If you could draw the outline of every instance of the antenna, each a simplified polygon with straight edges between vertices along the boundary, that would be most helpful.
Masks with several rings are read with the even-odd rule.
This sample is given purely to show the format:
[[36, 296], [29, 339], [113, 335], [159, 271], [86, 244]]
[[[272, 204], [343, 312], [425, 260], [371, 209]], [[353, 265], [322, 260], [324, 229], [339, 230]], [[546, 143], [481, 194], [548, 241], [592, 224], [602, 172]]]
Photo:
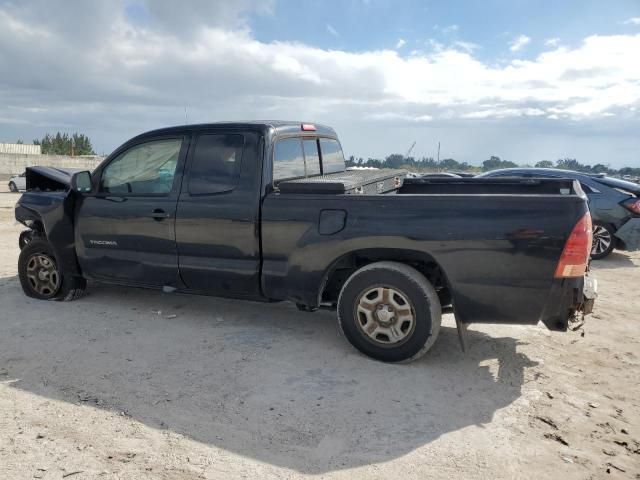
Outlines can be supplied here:
[[188, 123], [188, 107], [186, 104], [184, 108], [185, 121], [185, 125], [189, 124]]
[[439, 164], [440, 156], [440, 142], [439, 140], [438, 145], [437, 157], [437, 161]]

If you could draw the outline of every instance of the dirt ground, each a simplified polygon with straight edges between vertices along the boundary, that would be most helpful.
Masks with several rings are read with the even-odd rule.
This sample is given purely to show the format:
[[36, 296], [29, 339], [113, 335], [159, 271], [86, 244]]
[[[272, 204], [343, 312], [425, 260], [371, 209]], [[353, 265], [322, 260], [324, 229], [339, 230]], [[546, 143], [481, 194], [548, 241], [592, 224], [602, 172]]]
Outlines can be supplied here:
[[92, 285], [88, 297], [69, 303], [35, 301], [23, 296], [16, 275], [18, 225], [14, 223], [11, 206], [18, 197], [0, 193], [0, 377], [0, 479], [139, 479], [280, 478], [383, 479], [469, 478], [480, 479], [547, 478], [577, 479], [640, 478], [640, 254], [616, 253], [593, 267], [602, 293], [582, 332], [552, 333], [543, 328], [481, 325], [470, 328], [470, 352], [460, 351], [452, 317], [446, 316], [440, 338], [431, 352], [415, 364], [401, 365], [380, 364], [359, 354], [339, 335], [331, 312], [301, 313], [289, 304], [264, 304]]

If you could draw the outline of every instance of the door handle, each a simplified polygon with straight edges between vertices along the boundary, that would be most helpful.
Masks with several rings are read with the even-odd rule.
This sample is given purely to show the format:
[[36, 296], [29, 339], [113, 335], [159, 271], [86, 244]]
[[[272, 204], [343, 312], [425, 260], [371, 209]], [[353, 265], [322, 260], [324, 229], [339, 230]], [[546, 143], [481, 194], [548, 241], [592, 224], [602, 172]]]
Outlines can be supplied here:
[[151, 214], [151, 217], [155, 220], [160, 221], [170, 217], [170, 214], [161, 209], [154, 209]]

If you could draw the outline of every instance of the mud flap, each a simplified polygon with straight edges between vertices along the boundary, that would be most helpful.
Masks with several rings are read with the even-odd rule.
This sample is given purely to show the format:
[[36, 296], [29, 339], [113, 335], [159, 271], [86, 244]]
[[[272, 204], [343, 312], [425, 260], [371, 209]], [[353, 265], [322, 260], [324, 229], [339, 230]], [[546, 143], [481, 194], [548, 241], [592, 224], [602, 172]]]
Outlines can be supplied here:
[[633, 251], [640, 250], [640, 218], [632, 218], [625, 223], [620, 229], [618, 229], [614, 235], [622, 241], [628, 251]]
[[462, 352], [466, 353], [468, 349], [468, 333], [467, 335], [468, 324], [463, 324], [456, 316], [456, 323], [458, 335]]
[[592, 313], [594, 304], [597, 297], [598, 284], [596, 279], [592, 277], [588, 272], [585, 276], [585, 280], [583, 290], [583, 304], [581, 310], [584, 316]]

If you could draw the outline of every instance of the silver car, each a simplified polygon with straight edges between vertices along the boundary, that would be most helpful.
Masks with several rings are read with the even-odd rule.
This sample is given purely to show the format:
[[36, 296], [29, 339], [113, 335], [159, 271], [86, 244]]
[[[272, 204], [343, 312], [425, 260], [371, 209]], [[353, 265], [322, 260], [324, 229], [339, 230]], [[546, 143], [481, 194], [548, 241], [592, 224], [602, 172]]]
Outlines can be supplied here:
[[9, 179], [8, 187], [11, 192], [17, 192], [26, 190], [26, 181], [25, 172], [14, 176]]

